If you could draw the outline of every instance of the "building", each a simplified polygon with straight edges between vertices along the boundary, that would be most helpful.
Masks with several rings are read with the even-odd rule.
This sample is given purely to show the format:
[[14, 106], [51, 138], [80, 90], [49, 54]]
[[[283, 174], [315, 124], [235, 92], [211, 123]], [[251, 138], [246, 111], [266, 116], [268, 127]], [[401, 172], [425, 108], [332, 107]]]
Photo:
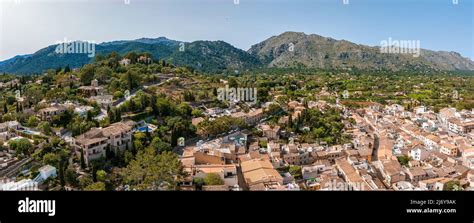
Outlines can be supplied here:
[[47, 121], [52, 121], [53, 117], [61, 114], [65, 112], [66, 112], [67, 108], [65, 106], [59, 105], [55, 105], [50, 107], [44, 108], [39, 110], [38, 113], [41, 119]]
[[263, 132], [263, 135], [269, 139], [270, 140], [279, 140], [280, 126], [272, 126], [265, 124], [266, 125], [262, 125], [261, 128]]
[[97, 159], [101, 157], [106, 158], [106, 150], [117, 153], [118, 151], [122, 151], [127, 148], [131, 148], [132, 126], [128, 124], [122, 122], [118, 122], [104, 128], [94, 128], [83, 134], [77, 137], [73, 140], [74, 146], [78, 151], [82, 150], [84, 155], [85, 162], [89, 164], [91, 160]]
[[13, 182], [1, 183], [0, 181], [1, 190], [6, 191], [37, 191], [38, 189], [38, 183], [34, 181], [31, 179], [23, 179], [17, 182]]
[[440, 110], [438, 114], [438, 120], [441, 124], [442, 125], [446, 127], [448, 126], [448, 119], [453, 118], [454, 118], [456, 113], [456, 109], [454, 108], [444, 108]]
[[57, 175], [57, 173], [56, 168], [50, 165], [46, 165], [39, 168], [39, 174], [41, 177], [41, 178], [45, 180], [49, 178], [50, 177], [56, 177]]
[[409, 154], [412, 159], [416, 161], [424, 161], [429, 158], [430, 153], [425, 149], [420, 148], [411, 149]]
[[463, 165], [472, 170], [473, 168], [474, 170], [474, 148], [469, 149], [465, 150], [464, 151], [462, 157]]
[[474, 188], [474, 170], [471, 169], [467, 175], [467, 178], [470, 184], [469, 186]]
[[244, 181], [245, 181], [245, 185], [248, 189], [253, 190], [266, 190], [266, 188], [270, 188], [275, 185], [283, 185], [283, 178], [278, 171], [275, 170], [270, 162], [270, 161], [262, 159], [253, 159], [247, 161], [241, 162], [241, 169]]
[[113, 104], [113, 96], [111, 95], [97, 95], [89, 98], [90, 101], [94, 101], [95, 102], [102, 108], [107, 109], [107, 108], [112, 106]]
[[424, 180], [429, 179], [429, 175], [428, 174], [423, 168], [419, 167], [415, 167], [407, 169], [406, 174], [407, 172], [407, 176], [411, 183], [417, 183], [420, 181]]
[[388, 187], [392, 187], [393, 184], [405, 180], [405, 177], [401, 170], [401, 166], [399, 162], [396, 160], [383, 160], [379, 161], [375, 161], [374, 164], [376, 168], [377, 168], [381, 175], [383, 183]]
[[103, 87], [99, 86], [98, 81], [99, 80], [95, 79], [91, 81], [91, 85], [89, 86], [82, 86], [78, 89], [80, 94], [86, 97], [90, 97], [100, 95], [103, 93]]
[[[207, 174], [213, 173], [219, 175], [224, 182], [226, 190], [233, 188], [239, 188], [238, 184], [237, 169], [236, 164], [231, 163], [226, 165], [224, 154], [216, 150], [210, 150], [206, 149], [200, 150], [196, 147], [189, 147], [183, 151], [183, 154], [180, 158], [180, 160], [184, 169], [189, 175], [185, 181], [184, 185], [193, 187], [194, 189], [193, 182], [195, 178], [205, 178]], [[208, 188], [208, 190], [214, 190], [215, 189]]]
[[195, 165], [192, 167], [192, 171], [190, 174], [195, 178], [205, 178], [207, 174], [213, 173], [219, 175], [222, 180], [224, 181], [224, 185], [226, 185], [229, 189], [232, 188], [238, 187], [238, 184], [237, 169], [235, 164], [228, 164], [224, 165]]
[[21, 127], [20, 123], [16, 121], [7, 121], [9, 122], [0, 123], [0, 140], [4, 142], [5, 142], [12, 138], [17, 136], [15, 132], [17, 130]]
[[91, 106], [78, 106], [74, 108], [74, 113], [76, 113], [80, 115], [82, 117], [86, 117], [88, 112], [93, 110], [94, 108]]
[[473, 130], [474, 128], [474, 120], [462, 120], [458, 118], [451, 118], [447, 120], [448, 124], [448, 130], [454, 133], [459, 134], [466, 134]]
[[440, 142], [441, 141], [439, 137], [432, 134], [422, 134], [419, 138], [423, 141], [424, 145], [426, 145], [428, 148], [433, 149], [438, 148], [438, 146]]
[[119, 64], [123, 66], [128, 66], [131, 62], [131, 60], [127, 58], [123, 58], [123, 59], [119, 61]]
[[202, 149], [198, 151], [194, 151], [193, 155], [195, 160], [195, 164], [204, 164], [208, 165], [212, 164], [217, 165], [224, 165], [226, 162], [224, 153], [218, 150], [204, 149]]
[[393, 155], [394, 141], [390, 139], [385, 135], [380, 136], [379, 145], [377, 152], [377, 156], [378, 160], [390, 159], [392, 156]]
[[0, 123], [0, 132], [5, 132], [9, 130], [18, 130], [20, 126], [20, 123], [17, 121], [7, 121], [9, 122]]
[[257, 109], [248, 113], [247, 114], [245, 118], [245, 122], [250, 125], [254, 125], [255, 124], [263, 118], [264, 114], [263, 110], [264, 109], [260, 108], [258, 109]]
[[302, 167], [302, 175], [304, 180], [314, 179], [318, 177], [321, 173], [329, 169], [330, 169], [331, 165], [330, 165], [329, 161], [320, 161], [316, 162], [311, 165]]
[[442, 178], [436, 178], [419, 181], [418, 183], [421, 190], [438, 191], [442, 191], [444, 188], [446, 183], [450, 181], [452, 179], [440, 177]]
[[457, 156], [458, 152], [458, 151], [457, 147], [453, 144], [449, 143], [442, 143], [441, 145], [440, 152], [446, 155], [451, 156]]
[[137, 58], [137, 62], [141, 63], [150, 64], [154, 61], [149, 57], [143, 56], [144, 55], [140, 56], [141, 57]]
[[267, 152], [268, 154], [275, 153], [280, 153], [281, 151], [280, 144], [276, 143], [272, 141], [271, 141], [267, 143]]
[[290, 153], [288, 154], [284, 154], [283, 157], [284, 162], [290, 165], [301, 165], [300, 156], [300, 154], [298, 153]]
[[339, 173], [348, 185], [342, 188], [338, 187], [335, 186], [337, 185], [333, 185], [333, 189], [338, 189], [359, 190], [370, 190], [371, 187], [365, 181], [360, 175], [358, 170], [351, 165], [346, 159], [337, 159], [335, 162]]

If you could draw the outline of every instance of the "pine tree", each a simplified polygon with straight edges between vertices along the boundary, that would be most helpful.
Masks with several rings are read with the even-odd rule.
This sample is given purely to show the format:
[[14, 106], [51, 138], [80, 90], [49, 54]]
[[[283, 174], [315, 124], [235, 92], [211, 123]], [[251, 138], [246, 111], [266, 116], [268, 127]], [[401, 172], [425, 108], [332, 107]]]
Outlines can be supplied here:
[[80, 160], [81, 168], [84, 169], [86, 168], [86, 165], [84, 157], [84, 153], [82, 149], [81, 150], [81, 154], [80, 152], [81, 155]]
[[289, 115], [288, 122], [288, 128], [292, 129], [293, 125], [292, 115]]
[[59, 163], [59, 174], [60, 184], [62, 188], [65, 186], [64, 168], [63, 160], [62, 159]]
[[91, 170], [92, 174], [93, 182], [96, 182], [97, 181], [97, 177], [96, 173], [97, 169], [96, 171], [96, 167], [94, 163], [94, 161], [91, 166]]
[[115, 115], [115, 121], [113, 122], [117, 122], [121, 121], [121, 110], [119, 109], [117, 109], [115, 113], [116, 117]]
[[177, 135], [174, 126], [171, 132], [171, 146], [173, 147], [177, 145], [177, 140], [178, 136]]
[[93, 116], [91, 110], [89, 110], [88, 112], [87, 110], [86, 120], [88, 121], [92, 121], [93, 120]]

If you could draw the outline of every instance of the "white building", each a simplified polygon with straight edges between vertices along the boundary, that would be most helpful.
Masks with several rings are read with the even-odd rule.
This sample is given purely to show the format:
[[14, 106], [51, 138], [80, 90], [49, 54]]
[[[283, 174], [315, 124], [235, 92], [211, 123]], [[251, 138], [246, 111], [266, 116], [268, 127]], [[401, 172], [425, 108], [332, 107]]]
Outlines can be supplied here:
[[98, 96], [92, 96], [89, 100], [91, 101], [95, 101], [99, 106], [103, 108], [108, 108], [106, 107], [112, 106], [113, 102], [113, 96], [111, 95], [96, 95]]
[[1, 190], [6, 191], [34, 191], [38, 190], [38, 183], [30, 179], [24, 179], [17, 182], [11, 181], [13, 182], [1, 183], [0, 182], [1, 188]]
[[50, 165], [45, 165], [39, 169], [39, 173], [42, 179], [45, 180], [51, 177], [56, 177], [57, 175], [56, 168]]

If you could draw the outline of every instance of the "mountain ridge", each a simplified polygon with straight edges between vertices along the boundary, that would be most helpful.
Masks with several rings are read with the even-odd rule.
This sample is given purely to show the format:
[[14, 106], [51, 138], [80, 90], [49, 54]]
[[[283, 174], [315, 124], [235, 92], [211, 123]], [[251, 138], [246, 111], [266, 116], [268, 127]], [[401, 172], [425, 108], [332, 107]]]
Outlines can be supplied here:
[[[149, 52], [156, 59], [163, 59], [181, 66], [188, 66], [205, 73], [220, 73], [227, 70], [249, 70], [257, 68], [274, 67], [281, 68], [296, 67], [330, 69], [338, 69], [355, 68], [363, 70], [444, 70], [448, 71], [463, 70], [474, 71], [474, 61], [454, 51], [436, 51], [424, 49], [420, 49], [420, 57], [415, 57], [409, 54], [395, 54], [381, 53], [381, 46], [369, 46], [355, 43], [345, 40], [340, 40], [315, 34], [288, 31], [278, 35], [273, 36], [251, 46], [249, 50], [245, 51], [221, 40], [216, 41], [200, 40], [189, 42], [183, 42], [162, 37], [152, 38], [141, 38], [133, 40], [119, 40], [101, 43], [96, 45], [96, 55], [116, 52], [123, 55], [129, 52]], [[73, 67], [80, 67], [94, 60], [83, 54], [58, 54], [53, 51], [58, 44], [54, 44], [41, 49], [32, 54], [17, 56], [0, 62], [0, 73], [26, 74], [41, 73], [48, 69], [68, 66]]]
[[[345, 40], [336, 40], [329, 37], [325, 37], [315, 34], [307, 34], [300, 32], [286, 32], [279, 35], [271, 37], [251, 47], [248, 52], [268, 64], [269, 67], [290, 67], [298, 65], [308, 67], [312, 67], [329, 69], [334, 68], [350, 68], [354, 67], [359, 69], [374, 70], [388, 69], [396, 71], [407, 68], [416, 69], [453, 70], [474, 70], [474, 62], [468, 58], [461, 56], [458, 52], [436, 51], [421, 49], [419, 58], [409, 54], [397, 54], [381, 53], [381, 47], [358, 44]], [[293, 51], [289, 50], [293, 47]]]

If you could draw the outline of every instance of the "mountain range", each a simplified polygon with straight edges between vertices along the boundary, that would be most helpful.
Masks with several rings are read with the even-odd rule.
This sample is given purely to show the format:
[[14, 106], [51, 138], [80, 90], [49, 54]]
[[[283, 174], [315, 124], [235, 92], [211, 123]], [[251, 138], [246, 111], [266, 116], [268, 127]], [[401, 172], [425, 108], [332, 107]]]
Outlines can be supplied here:
[[[392, 71], [407, 70], [443, 70], [448, 71], [465, 70], [474, 71], [474, 62], [456, 52], [436, 51], [421, 49], [418, 58], [411, 54], [398, 54], [382, 53], [380, 47], [362, 45], [343, 40], [338, 40], [314, 34], [307, 34], [299, 32], [285, 32], [254, 45], [247, 51], [241, 50], [223, 41], [205, 41], [183, 42], [168, 39], [164, 37], [154, 38], [142, 38], [134, 40], [124, 40], [100, 43], [95, 46], [95, 55], [104, 55], [114, 52], [124, 55], [129, 52], [148, 52], [156, 59], [163, 59], [180, 66], [188, 66], [205, 73], [220, 73], [227, 70], [249, 70], [259, 68], [272, 67], [285, 68], [294, 67], [330, 69], [336, 69], [355, 68], [363, 70], [388, 70]], [[72, 68], [80, 67], [94, 60], [86, 54], [58, 54], [55, 50], [58, 45], [51, 45], [32, 54], [17, 56], [0, 62], [0, 73], [27, 74], [41, 73], [48, 69], [68, 66]]]

